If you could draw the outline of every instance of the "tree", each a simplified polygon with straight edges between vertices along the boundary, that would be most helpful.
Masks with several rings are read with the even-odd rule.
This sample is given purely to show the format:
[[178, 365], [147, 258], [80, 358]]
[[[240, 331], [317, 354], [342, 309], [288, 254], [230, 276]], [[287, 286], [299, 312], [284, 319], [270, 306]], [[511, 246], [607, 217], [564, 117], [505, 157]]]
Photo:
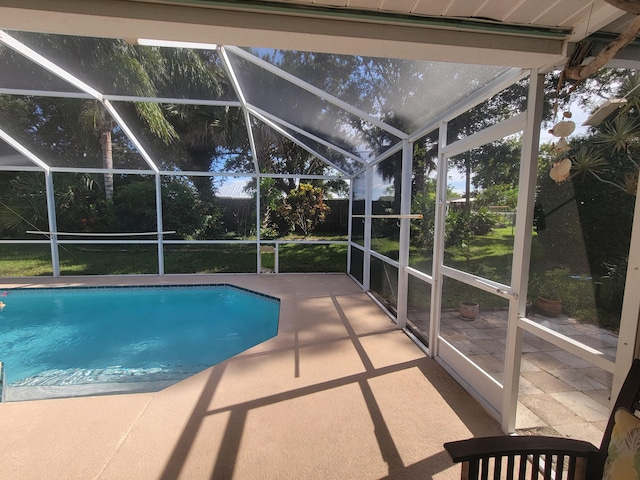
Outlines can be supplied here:
[[[216, 53], [198, 50], [134, 46], [122, 40], [19, 33], [17, 37], [45, 56], [55, 58], [57, 63], [102, 93], [144, 97], [195, 98], [228, 96], [231, 89]], [[168, 164], [207, 172], [215, 157], [228, 155], [227, 144], [232, 150], [237, 144], [237, 130], [242, 128], [242, 136], [247, 144], [243, 115], [238, 115], [238, 109], [164, 104], [144, 101], [117, 104], [117, 109], [130, 125], [138, 137], [152, 144], [158, 139], [162, 145], [151, 155], [158, 164], [168, 160]], [[108, 169], [113, 168], [113, 156], [116, 152], [113, 145], [113, 134], [122, 134], [101, 101], [88, 101], [80, 108], [76, 108], [77, 121], [85, 131], [95, 132], [101, 147], [102, 167]], [[112, 176], [108, 172], [105, 176], [105, 197], [113, 197]], [[165, 156], [161, 153], [168, 150], [171, 154]], [[171, 144], [182, 146], [166, 148]]]
[[48, 231], [47, 218], [47, 211], [44, 176], [40, 173], [28, 172], [15, 173], [11, 172], [3, 172], [0, 176], [0, 237], [9, 236], [23, 238], [26, 230], [35, 230]]
[[283, 199], [283, 193], [276, 185], [276, 179], [272, 178], [260, 178], [260, 202], [261, 210], [260, 215], [261, 235], [265, 238], [274, 238], [286, 233], [291, 228], [288, 223], [288, 219], [278, 216], [279, 209], [282, 209]]
[[[177, 178], [163, 181], [161, 187], [161, 193], [163, 204], [163, 227], [168, 230], [175, 230], [179, 239], [198, 238], [208, 228], [214, 227], [218, 219], [216, 215], [212, 217], [206, 206], [199, 199], [197, 189], [188, 183]], [[155, 232], [157, 228], [157, 222], [155, 196], [155, 181], [134, 181], [118, 189], [114, 198], [114, 205], [116, 214], [117, 230], [125, 232]]]
[[324, 203], [324, 197], [322, 189], [302, 182], [297, 188], [289, 192], [279, 210], [280, 215], [288, 219], [293, 229], [299, 228], [306, 237], [310, 235], [318, 224], [324, 222], [327, 214], [330, 210], [329, 206]]

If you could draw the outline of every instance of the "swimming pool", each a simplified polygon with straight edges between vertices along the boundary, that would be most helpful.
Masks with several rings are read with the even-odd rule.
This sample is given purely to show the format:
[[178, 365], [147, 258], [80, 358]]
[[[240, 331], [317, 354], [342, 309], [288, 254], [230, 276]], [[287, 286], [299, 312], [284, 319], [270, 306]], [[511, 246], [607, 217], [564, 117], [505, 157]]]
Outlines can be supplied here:
[[231, 357], [276, 335], [278, 326], [279, 299], [228, 285], [201, 285], [197, 286], [113, 287], [78, 287], [0, 290], [0, 300], [5, 306], [0, 312], [0, 361], [4, 362], [7, 385], [11, 387], [49, 387], [78, 386], [90, 384], [113, 385], [134, 382], [175, 382]]

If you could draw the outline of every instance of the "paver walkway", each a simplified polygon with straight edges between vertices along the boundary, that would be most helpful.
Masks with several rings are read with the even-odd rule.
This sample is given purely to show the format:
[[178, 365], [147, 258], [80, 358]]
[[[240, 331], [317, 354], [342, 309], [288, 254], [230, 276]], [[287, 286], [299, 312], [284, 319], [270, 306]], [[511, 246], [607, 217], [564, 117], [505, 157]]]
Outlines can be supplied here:
[[[541, 433], [583, 439], [599, 445], [609, 415], [608, 405], [613, 375], [570, 353], [526, 331], [524, 337], [516, 428], [522, 433]], [[471, 321], [462, 319], [457, 312], [444, 312], [441, 319], [441, 334], [450, 343], [499, 382], [503, 383], [507, 317], [506, 310], [482, 311], [476, 319]], [[569, 317], [548, 318], [534, 313], [530, 319], [594, 348], [598, 349], [613, 361], [615, 357], [618, 337], [613, 333], [593, 325], [582, 324]], [[409, 316], [420, 329], [425, 327], [425, 319], [414, 313]]]

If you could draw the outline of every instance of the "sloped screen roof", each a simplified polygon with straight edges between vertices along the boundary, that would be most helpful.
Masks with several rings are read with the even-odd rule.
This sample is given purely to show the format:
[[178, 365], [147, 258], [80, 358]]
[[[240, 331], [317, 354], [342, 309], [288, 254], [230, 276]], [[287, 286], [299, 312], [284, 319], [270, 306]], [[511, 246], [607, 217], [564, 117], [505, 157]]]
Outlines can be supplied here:
[[[509, 70], [505, 67], [454, 64], [263, 49], [243, 49], [200, 44], [197, 48], [169, 48], [165, 46], [145, 46], [122, 40], [1, 31], [0, 62], [3, 66], [0, 82], [0, 129], [50, 167], [99, 168], [102, 164], [98, 132], [108, 130], [113, 139], [113, 169], [152, 169], [162, 171], [264, 173], [319, 174], [309, 159], [307, 172], [287, 172], [286, 165], [275, 168], [273, 160], [287, 141], [327, 166], [325, 173], [351, 177], [378, 156]], [[3, 159], [3, 165], [24, 165], [24, 158], [18, 161]]]

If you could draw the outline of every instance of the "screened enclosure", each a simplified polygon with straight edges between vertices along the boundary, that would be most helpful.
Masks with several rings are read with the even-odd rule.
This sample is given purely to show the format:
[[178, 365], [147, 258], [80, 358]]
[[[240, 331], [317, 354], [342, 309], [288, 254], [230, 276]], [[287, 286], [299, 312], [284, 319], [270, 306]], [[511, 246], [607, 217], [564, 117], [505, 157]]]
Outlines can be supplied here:
[[[141, 274], [155, 275], [229, 273], [264, 274], [327, 272], [347, 273], [430, 355], [437, 358], [512, 432], [516, 426], [518, 405], [528, 405], [518, 397], [519, 377], [526, 372], [528, 349], [555, 351], [584, 363], [601, 382], [593, 386], [602, 398], [612, 392], [617, 363], [624, 364], [633, 349], [618, 350], [618, 336], [637, 334], [635, 318], [622, 316], [624, 281], [599, 281], [589, 256], [601, 247], [583, 242], [584, 233], [576, 231], [576, 242], [558, 246], [557, 233], [579, 228], [583, 212], [573, 191], [563, 200], [548, 182], [544, 152], [538, 161], [541, 122], [550, 101], [543, 93], [545, 78], [532, 69], [201, 44], [184, 44], [145, 39], [125, 40], [4, 31], [0, 35], [0, 277]], [[541, 295], [555, 272], [558, 282], [573, 289], [562, 322], [531, 314], [528, 291]], [[615, 255], [629, 251], [635, 198], [620, 199], [626, 231], [611, 248]], [[549, 215], [547, 230], [534, 223], [534, 212], [541, 207], [563, 211], [563, 227], [551, 228], [556, 217]], [[461, 303], [479, 305], [481, 315], [470, 320], [458, 312]], [[575, 323], [586, 326], [575, 335], [569, 327]]]

